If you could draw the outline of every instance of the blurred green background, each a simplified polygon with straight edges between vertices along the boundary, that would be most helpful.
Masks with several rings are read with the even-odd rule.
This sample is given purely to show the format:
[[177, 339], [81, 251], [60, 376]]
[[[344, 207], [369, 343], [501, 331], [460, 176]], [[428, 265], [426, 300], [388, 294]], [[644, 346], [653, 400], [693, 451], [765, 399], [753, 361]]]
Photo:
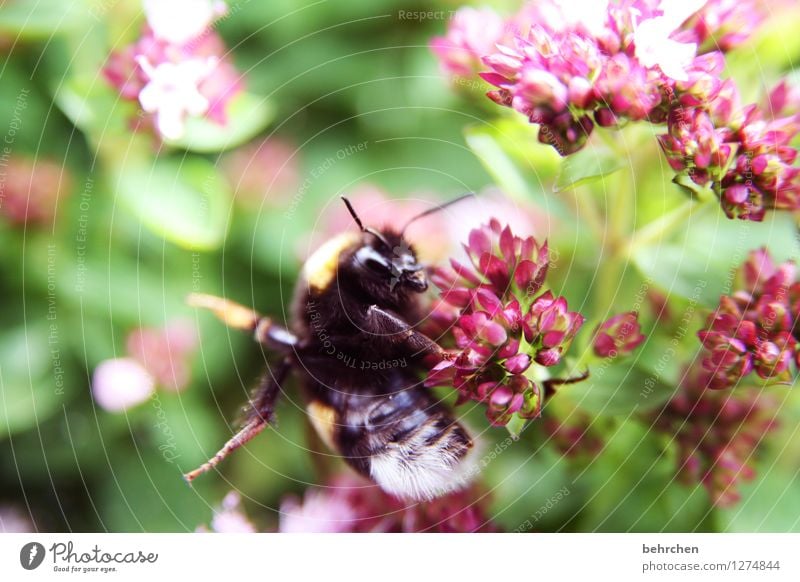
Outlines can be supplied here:
[[[31, 516], [32, 525], [40, 531], [191, 531], [206, 522], [228, 489], [240, 490], [248, 513], [261, 528], [274, 528], [280, 497], [320, 481], [307, 447], [310, 437], [299, 401], [287, 398], [278, 410], [279, 424], [189, 488], [181, 478], [229, 438], [232, 424], [269, 357], [245, 336], [185, 307], [184, 297], [193, 290], [224, 295], [283, 320], [302, 257], [316, 234], [329, 234], [330, 213], [340, 212], [338, 197], [368, 182], [393, 196], [444, 200], [500, 182], [507, 196], [543, 215], [541, 235], [562, 244], [552, 283], [576, 306], [587, 306], [604, 274], [597, 272], [598, 248], [581, 221], [580, 188], [550, 194], [561, 163], [549, 148], [536, 143], [533, 129], [484, 100], [482, 86], [452, 87], [428, 48], [429, 38], [444, 31], [445, 19], [401, 19], [399, 11], [430, 10], [431, 3], [396, 0], [229, 2], [230, 14], [217, 25], [259, 115], [236, 128], [242, 138], [225, 152], [164, 146], [126, 129], [134, 108], [120, 100], [100, 74], [107, 55], [136, 39], [142, 23], [136, 0], [0, 2], [0, 132], [13, 136], [9, 157], [32, 161], [29, 190], [35, 181], [44, 204], [58, 209], [49, 221], [16, 221], [0, 215], [0, 508]], [[570, 492], [535, 523], [538, 530], [778, 530], [800, 530], [799, 454], [796, 435], [800, 400], [779, 386], [786, 419], [754, 482], [744, 488], [744, 503], [730, 510], [711, 509], [704, 491], [673, 483], [670, 447], [625, 415], [603, 419], [608, 446], [597, 460], [583, 465], [563, 460], [535, 426], [493, 460], [486, 473], [495, 518], [507, 529], [517, 529], [565, 486]], [[159, 390], [152, 398], [122, 414], [97, 408], [91, 396], [92, 371], [101, 361], [126, 355], [126, 337], [139, 327], [158, 328], [180, 317], [189, 318], [200, 340], [191, 360], [191, 383], [182, 391]], [[716, 209], [668, 244], [653, 262], [642, 259], [620, 279], [630, 292], [619, 308], [630, 308], [630, 298], [647, 276], [684, 307], [694, 285], [693, 273], [665, 269], [713, 240], [725, 248], [770, 243], [780, 260], [796, 254], [794, 223], [784, 217], [759, 226], [728, 223]], [[637, 191], [635, 223], [643, 224], [682, 202], [649, 129], [632, 128], [624, 136], [639, 156], [611, 187]], [[232, 155], [265, 138], [289, 145], [297, 175], [288, 187], [254, 203], [244, 200]], [[732, 57], [732, 73], [757, 95], [770, 75], [789, 71], [798, 52], [797, 19], [771, 23], [757, 45]], [[487, 429], [479, 410], [471, 415], [489, 450], [508, 437], [503, 429]], [[724, 278], [735, 258], [723, 251], [704, 276]], [[439, 2], [436, 9], [452, 11], [462, 3]], [[708, 305], [719, 296], [710, 288]]]

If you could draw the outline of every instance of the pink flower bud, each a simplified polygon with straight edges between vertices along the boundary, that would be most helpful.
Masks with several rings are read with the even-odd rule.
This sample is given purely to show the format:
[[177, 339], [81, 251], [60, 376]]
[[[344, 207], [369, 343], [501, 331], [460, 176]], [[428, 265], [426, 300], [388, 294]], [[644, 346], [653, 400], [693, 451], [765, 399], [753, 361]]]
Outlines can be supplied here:
[[629, 355], [645, 340], [645, 336], [641, 333], [637, 312], [628, 312], [614, 316], [599, 326], [594, 341], [594, 353], [600, 357], [613, 357]]

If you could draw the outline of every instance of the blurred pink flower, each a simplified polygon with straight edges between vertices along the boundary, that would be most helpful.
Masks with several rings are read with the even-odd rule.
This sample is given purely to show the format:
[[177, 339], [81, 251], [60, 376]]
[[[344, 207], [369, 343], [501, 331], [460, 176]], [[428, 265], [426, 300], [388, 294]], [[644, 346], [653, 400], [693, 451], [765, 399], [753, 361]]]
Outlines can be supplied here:
[[129, 334], [126, 343], [128, 357], [105, 360], [97, 366], [94, 373], [92, 390], [96, 401], [103, 408], [112, 412], [122, 411], [142, 403], [159, 387], [172, 391], [179, 391], [184, 389], [190, 381], [191, 365], [190, 359], [197, 344], [196, 331], [188, 321], [174, 320], [162, 328], [139, 328]]
[[596, 355], [604, 358], [630, 355], [646, 338], [641, 331], [637, 312], [625, 312], [612, 317], [598, 327], [594, 341], [593, 349]]
[[210, 527], [205, 525], [200, 525], [195, 529], [195, 533], [256, 533], [257, 529], [252, 523], [246, 515], [241, 505], [241, 497], [239, 493], [235, 491], [229, 491], [225, 496], [218, 507], [214, 511], [211, 521]]
[[92, 391], [94, 399], [100, 407], [110, 412], [120, 412], [146, 401], [153, 393], [155, 389], [155, 383], [153, 378], [141, 364], [132, 358], [117, 358], [103, 361], [94, 370], [92, 385]]
[[308, 489], [302, 500], [294, 496], [286, 497], [281, 504], [280, 533], [309, 533], [450, 532], [485, 532], [498, 531], [486, 514], [486, 496], [480, 496], [474, 488], [439, 498], [430, 502], [408, 505], [389, 495], [373, 484], [349, 474], [344, 474], [334, 478], [328, 486]]
[[[530, 205], [519, 205], [509, 200], [505, 194], [495, 189], [488, 189], [409, 225], [405, 235], [423, 262], [433, 264], [446, 260], [451, 257], [468, 260], [461, 242], [466, 240], [471, 230], [480, 227], [486, 216], [494, 216], [517, 231], [536, 232], [548, 226], [552, 227], [553, 219], [542, 211], [532, 211]], [[346, 194], [365, 223], [377, 228], [387, 226], [396, 228], [419, 214], [447, 201], [441, 194], [423, 191], [412, 193], [396, 199], [380, 187], [365, 182]], [[304, 244], [299, 254], [302, 259], [326, 240], [335, 235], [354, 226], [351, 215], [340, 202], [325, 209], [325, 219], [321, 227], [316, 229], [310, 244]]]
[[775, 399], [758, 389], [748, 388], [737, 391], [724, 392], [706, 389], [708, 372], [696, 368], [689, 371], [675, 396], [657, 413], [652, 415], [653, 429], [667, 436], [678, 445], [677, 474], [680, 481], [689, 485], [700, 483], [705, 487], [713, 504], [722, 507], [730, 507], [739, 500], [738, 484], [742, 481], [750, 481], [755, 475], [753, 465], [763, 440], [777, 425], [775, 418], [777, 411]]
[[356, 508], [349, 503], [348, 494], [340, 491], [325, 489], [309, 489], [305, 494], [302, 500], [294, 496], [288, 496], [283, 499], [280, 506], [281, 513], [279, 531], [283, 533], [336, 533], [353, 532], [358, 523], [359, 516]]
[[539, 26], [549, 30], [558, 31], [573, 31], [577, 34], [599, 38], [607, 36], [611, 28], [611, 22], [609, 18], [609, 0], [538, 0], [524, 2], [520, 10], [509, 19], [507, 27], [513, 29], [519, 36], [525, 36], [532, 27]]
[[298, 151], [294, 145], [280, 138], [274, 137], [251, 143], [228, 153], [223, 158], [223, 168], [230, 182], [235, 188], [237, 202], [249, 207], [260, 208], [262, 204], [276, 206], [286, 202], [296, 193], [300, 184], [300, 163]]
[[140, 328], [131, 333], [127, 339], [127, 349], [130, 356], [139, 362], [154, 379], [158, 386], [174, 391], [180, 391], [188, 385], [190, 379], [191, 365], [190, 358], [197, 344], [198, 339], [195, 329], [188, 321], [176, 320], [161, 328]]
[[749, 39], [765, 18], [765, 7], [773, 10], [777, 8], [775, 0], [769, 0], [765, 3], [761, 0], [708, 0], [704, 5], [689, 21], [682, 32], [677, 36], [682, 40], [695, 42], [700, 48], [701, 52], [717, 50], [727, 52], [741, 45]]
[[46, 159], [34, 159], [11, 155], [3, 172], [3, 180], [0, 184], [0, 214], [15, 224], [52, 224], [56, 216], [59, 204], [72, 192], [72, 175], [66, 167]]
[[[103, 69], [103, 75], [124, 99], [139, 102], [143, 112], [154, 114], [156, 130], [165, 139], [177, 139], [183, 135], [187, 116], [204, 116], [219, 124], [227, 123], [227, 105], [242, 89], [242, 79], [228, 59], [225, 45], [220, 37], [211, 27], [214, 18], [221, 14], [217, 3], [197, 0], [180, 0], [176, 2], [149, 2], [145, 14], [154, 21], [145, 25], [138, 40], [121, 51], [110, 54]], [[184, 21], [174, 15], [182, 10], [193, 10]]]
[[[390, 194], [378, 186], [365, 182], [346, 194], [364, 224], [376, 228], [389, 227], [398, 228], [413, 217], [435, 206], [442, 197], [426, 192], [412, 193], [401, 199], [393, 199]], [[446, 215], [452, 209], [448, 209], [440, 213], [434, 214], [411, 225], [406, 232], [406, 237], [414, 247], [419, 257], [427, 263], [444, 258], [448, 252], [450, 243], [445, 221]], [[354, 227], [353, 219], [343, 204], [336, 199], [336, 205], [325, 210], [325, 218], [321, 228], [315, 229], [315, 233], [310, 243], [303, 246], [303, 254], [307, 256], [315, 248], [331, 237]]]
[[9, 505], [0, 505], [0, 533], [30, 533], [34, 531], [34, 528], [30, 518], [15, 506]]
[[738, 384], [754, 370], [761, 379], [776, 382], [788, 382], [800, 365], [800, 347], [794, 335], [800, 313], [800, 281], [795, 264], [790, 261], [776, 266], [766, 248], [751, 252], [737, 274], [735, 292], [720, 298], [719, 307], [708, 317], [705, 328], [698, 332], [698, 336], [705, 349], [701, 365], [707, 374], [706, 385], [711, 388], [728, 388]]
[[221, 533], [252, 533], [256, 532], [256, 528], [245, 515], [241, 506], [241, 496], [235, 491], [231, 491], [224, 497], [220, 506], [215, 512], [211, 522], [211, 528], [214, 532]]
[[443, 72], [468, 77], [475, 74], [484, 68], [481, 61], [482, 57], [495, 51], [495, 44], [509, 35], [505, 21], [495, 12], [488, 8], [480, 9], [469, 7], [459, 8], [448, 23], [445, 36], [432, 38], [430, 45], [431, 49], [437, 56]]
[[225, 2], [209, 0], [143, 0], [144, 11], [149, 25], [158, 39], [177, 45], [184, 44], [196, 38], [208, 30], [216, 19], [226, 14], [227, 8]]
[[604, 441], [592, 418], [586, 412], [573, 411], [565, 418], [556, 417], [546, 408], [543, 415], [541, 426], [547, 438], [547, 443], [554, 446], [563, 456], [574, 458], [594, 458], [603, 450]]

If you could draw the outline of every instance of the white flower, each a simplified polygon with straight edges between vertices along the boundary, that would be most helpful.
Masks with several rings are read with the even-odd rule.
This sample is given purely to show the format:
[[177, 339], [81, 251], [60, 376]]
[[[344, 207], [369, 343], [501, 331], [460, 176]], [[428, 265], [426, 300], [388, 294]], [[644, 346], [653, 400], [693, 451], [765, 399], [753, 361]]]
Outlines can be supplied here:
[[337, 533], [349, 531], [358, 516], [346, 498], [327, 491], [311, 490], [306, 492], [303, 501], [292, 497], [282, 500], [280, 508], [280, 517], [279, 532], [284, 533]]
[[208, 110], [210, 101], [199, 92], [199, 85], [210, 75], [220, 60], [212, 56], [206, 59], [189, 59], [179, 63], [165, 62], [153, 67], [145, 57], [141, 55], [137, 57], [137, 62], [150, 80], [139, 93], [139, 101], [144, 111], [155, 114], [157, 129], [162, 136], [168, 139], [179, 139], [183, 134], [186, 115], [202, 115]]
[[30, 518], [16, 507], [3, 504], [0, 508], [0, 533], [28, 533], [34, 531]]
[[705, 6], [708, 0], [662, 0], [659, 7], [664, 17], [670, 21], [672, 25], [673, 31], [698, 11]]
[[581, 26], [589, 33], [596, 36], [600, 36], [606, 28], [608, 17], [608, 0], [555, 0], [555, 4], [560, 8], [562, 18], [567, 25], [571, 27], [577, 27]]
[[634, 33], [635, 55], [642, 65], [649, 68], [658, 65], [663, 73], [670, 78], [681, 81], [689, 79], [685, 68], [695, 59], [697, 47], [695, 43], [680, 43], [669, 38], [682, 23], [706, 4], [706, 0], [663, 0], [659, 7], [663, 14], [659, 16], [643, 21], [638, 24]]
[[131, 358], [119, 358], [104, 361], [95, 368], [92, 385], [93, 396], [98, 405], [108, 411], [118, 412], [141, 403], [148, 399], [155, 389], [154, 380], [142, 365]]
[[184, 44], [202, 35], [211, 25], [215, 19], [222, 15], [228, 10], [224, 2], [209, 0], [143, 0], [143, 5], [146, 18], [150, 27], [157, 38], [175, 44]]
[[221, 533], [255, 533], [256, 529], [243, 512], [240, 505], [241, 501], [239, 494], [235, 491], [231, 491], [226, 495], [221, 504], [220, 510], [216, 511], [212, 519], [211, 527], [214, 532]]

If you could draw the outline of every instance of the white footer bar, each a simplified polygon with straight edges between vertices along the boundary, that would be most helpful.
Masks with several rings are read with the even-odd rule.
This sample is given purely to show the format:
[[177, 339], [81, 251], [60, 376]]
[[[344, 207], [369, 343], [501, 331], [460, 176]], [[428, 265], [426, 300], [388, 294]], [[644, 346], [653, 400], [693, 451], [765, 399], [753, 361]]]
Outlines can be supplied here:
[[443, 575], [455, 581], [553, 580], [559, 582], [578, 580], [800, 580], [800, 534], [396, 534], [349, 534], [327, 535], [296, 534], [0, 534], [0, 579], [5, 580], [178, 580], [189, 580], [202, 575], [203, 580], [234, 582], [241, 580], [305, 580], [325, 582], [356, 582], [361, 580], [419, 582]]

